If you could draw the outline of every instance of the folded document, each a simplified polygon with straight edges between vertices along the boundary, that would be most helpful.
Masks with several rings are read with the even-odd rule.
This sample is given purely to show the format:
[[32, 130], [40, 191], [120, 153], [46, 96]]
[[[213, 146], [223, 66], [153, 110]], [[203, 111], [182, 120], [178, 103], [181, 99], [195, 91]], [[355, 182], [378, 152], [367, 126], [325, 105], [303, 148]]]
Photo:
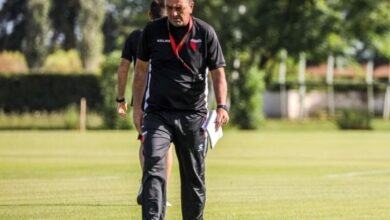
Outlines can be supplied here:
[[219, 127], [217, 131], [216, 128], [216, 123], [215, 123], [217, 115], [216, 110], [212, 110], [209, 114], [206, 120], [202, 126], [203, 130], [207, 132], [208, 139], [211, 149], [213, 149], [218, 141], [223, 135], [222, 127]]

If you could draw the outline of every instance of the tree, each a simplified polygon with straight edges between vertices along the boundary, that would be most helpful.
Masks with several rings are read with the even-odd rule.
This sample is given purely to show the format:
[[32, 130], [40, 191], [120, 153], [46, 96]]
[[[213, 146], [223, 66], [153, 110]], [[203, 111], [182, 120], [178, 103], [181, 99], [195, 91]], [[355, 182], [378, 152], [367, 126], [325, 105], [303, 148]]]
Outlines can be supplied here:
[[0, 13], [0, 50], [3, 51], [3, 50], [20, 51], [22, 50], [22, 41], [25, 35], [25, 26], [27, 7], [26, 0], [6, 0], [3, 4]]
[[[374, 58], [380, 58], [379, 56], [383, 56], [388, 58], [389, 54], [386, 52], [388, 45], [384, 43], [389, 41], [385, 38], [388, 38], [390, 31], [390, 2], [383, 0], [375, 0], [371, 1], [361, 0], [347, 1], [345, 0], [342, 7], [347, 8], [345, 11], [345, 20], [348, 21], [345, 25], [347, 36], [351, 40], [356, 56], [359, 60], [366, 60], [374, 57], [374, 55], [380, 55]], [[381, 37], [385, 42], [380, 43], [378, 41]]]
[[246, 2], [242, 1], [202, 1], [200, 0], [196, 2], [196, 16], [208, 21], [216, 30], [220, 39], [220, 42], [224, 52], [227, 63], [227, 76], [229, 84], [229, 90], [231, 105], [231, 114], [232, 122], [240, 128], [245, 129], [256, 129], [260, 125], [260, 121], [262, 117], [262, 104], [261, 95], [264, 88], [263, 83], [263, 72], [259, 70], [259, 65], [261, 48], [253, 47], [253, 40], [256, 41], [256, 36], [247, 36], [245, 25], [249, 25], [253, 20], [244, 20], [252, 15], [247, 15], [248, 7], [258, 3], [255, 1]]
[[107, 54], [115, 50], [121, 50], [127, 37], [133, 30], [144, 27], [148, 20], [147, 13], [149, 6], [150, 1], [140, 0], [110, 0], [106, 2], [106, 14], [103, 26], [104, 40], [104, 53]]
[[[227, 73], [233, 70], [233, 61], [239, 59], [241, 64], [234, 77], [229, 77], [230, 86], [234, 91], [231, 102], [241, 100], [246, 96], [256, 96], [256, 94], [246, 92], [245, 83], [240, 82], [241, 79], [250, 80], [247, 76], [255, 64], [265, 73], [264, 80], [269, 87], [271, 82], [273, 72], [266, 68], [274, 68], [278, 63], [278, 55], [281, 50], [286, 49], [289, 55], [297, 60], [300, 52], [305, 52], [311, 62], [323, 62], [330, 52], [336, 55], [344, 55], [361, 57], [371, 51], [377, 51], [378, 47], [373, 46], [372, 35], [383, 35], [390, 27], [390, 2], [386, 0], [285, 0], [272, 1], [260, 0], [217, 0], [213, 1], [197, 0], [195, 12], [197, 16], [206, 20], [214, 26], [220, 38], [227, 62]], [[235, 111], [235, 105], [240, 107], [241, 103], [232, 103], [232, 111]], [[251, 54], [249, 59], [243, 59], [247, 54]], [[250, 106], [248, 102], [241, 105]], [[237, 117], [244, 116], [237, 113]], [[235, 117], [233, 113], [233, 122]]]
[[44, 0], [29, 0], [27, 3], [26, 21], [25, 30], [25, 36], [22, 49], [25, 54], [29, 67], [33, 70], [37, 70], [40, 68], [47, 53], [48, 44], [46, 40], [49, 29], [49, 25], [48, 14], [50, 6], [50, 1]]
[[103, 36], [101, 31], [104, 17], [104, 0], [89, 0], [87, 1], [80, 1], [79, 24], [79, 30], [81, 37], [79, 49], [83, 65], [86, 71], [92, 72], [96, 72], [98, 69], [99, 63], [101, 59], [103, 47]]
[[79, 15], [80, 7], [80, 0], [69, 0], [65, 1], [61, 0], [52, 0], [52, 6], [50, 12], [50, 18], [52, 22], [52, 28], [53, 34], [51, 38], [51, 50], [53, 51], [56, 49], [62, 49], [66, 50], [73, 49], [77, 47], [77, 38], [76, 34], [77, 20]]

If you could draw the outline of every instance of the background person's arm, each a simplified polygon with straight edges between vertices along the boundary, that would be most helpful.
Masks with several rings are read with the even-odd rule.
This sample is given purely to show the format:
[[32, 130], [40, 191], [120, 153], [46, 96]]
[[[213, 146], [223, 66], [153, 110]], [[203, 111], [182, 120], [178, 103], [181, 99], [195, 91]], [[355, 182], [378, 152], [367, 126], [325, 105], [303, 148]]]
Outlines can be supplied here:
[[[118, 84], [117, 98], [120, 99], [125, 98], [125, 94], [127, 82], [129, 67], [131, 62], [129, 60], [125, 59], [122, 58], [120, 64], [118, 68], [117, 77], [117, 86]], [[125, 117], [127, 109], [127, 102], [125, 101], [117, 104], [117, 110], [118, 114], [122, 117]]]
[[147, 81], [147, 74], [149, 63], [150, 62], [143, 61], [139, 59], [137, 59], [134, 75], [133, 84], [133, 122], [135, 126], [135, 127], [140, 134], [142, 133], [141, 129], [143, 113], [142, 106], [142, 101], [143, 99]]
[[[226, 105], [227, 93], [227, 83], [224, 68], [221, 67], [211, 71], [212, 81], [213, 81], [213, 85], [216, 101], [218, 105], [222, 105], [220, 104]], [[229, 117], [228, 113], [225, 109], [221, 108], [217, 108], [216, 128], [218, 128], [223, 125], [229, 122]]]

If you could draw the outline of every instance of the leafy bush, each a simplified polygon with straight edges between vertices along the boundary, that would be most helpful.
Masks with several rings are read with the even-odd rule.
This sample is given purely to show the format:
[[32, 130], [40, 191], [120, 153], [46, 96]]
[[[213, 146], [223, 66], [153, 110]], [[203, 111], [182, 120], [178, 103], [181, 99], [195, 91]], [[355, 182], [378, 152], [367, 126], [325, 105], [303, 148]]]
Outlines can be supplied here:
[[65, 128], [68, 129], [78, 129], [79, 127], [79, 110], [77, 105], [76, 104], [72, 104], [65, 110], [64, 117]]
[[26, 73], [29, 71], [26, 60], [23, 54], [19, 52], [14, 52], [4, 51], [0, 53], [0, 73]]
[[42, 69], [43, 72], [48, 73], [79, 73], [83, 72], [82, 62], [78, 53], [76, 50], [72, 49], [67, 51], [62, 50], [58, 50], [48, 56], [44, 62]]
[[336, 123], [340, 129], [360, 129], [365, 130], [372, 129], [371, 124], [371, 118], [367, 110], [357, 109], [345, 109], [340, 111], [337, 117]]
[[264, 117], [263, 116], [262, 106], [263, 102], [262, 97], [262, 93], [264, 90], [264, 83], [263, 79], [264, 75], [264, 71], [260, 71], [256, 63], [251, 65], [245, 66], [241, 68], [242, 72], [237, 79], [232, 82], [231, 89], [231, 110], [232, 122], [236, 125], [241, 129], [258, 129]]

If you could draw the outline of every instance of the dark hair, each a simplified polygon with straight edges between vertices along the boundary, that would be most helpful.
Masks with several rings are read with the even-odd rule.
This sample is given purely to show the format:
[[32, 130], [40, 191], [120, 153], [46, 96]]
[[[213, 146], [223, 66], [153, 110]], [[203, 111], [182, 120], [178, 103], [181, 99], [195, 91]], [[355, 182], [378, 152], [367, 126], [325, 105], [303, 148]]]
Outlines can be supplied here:
[[153, 20], [154, 19], [158, 19], [158, 18], [162, 17], [162, 11], [164, 7], [164, 1], [154, 0], [153, 0], [150, 6], [150, 14]]

